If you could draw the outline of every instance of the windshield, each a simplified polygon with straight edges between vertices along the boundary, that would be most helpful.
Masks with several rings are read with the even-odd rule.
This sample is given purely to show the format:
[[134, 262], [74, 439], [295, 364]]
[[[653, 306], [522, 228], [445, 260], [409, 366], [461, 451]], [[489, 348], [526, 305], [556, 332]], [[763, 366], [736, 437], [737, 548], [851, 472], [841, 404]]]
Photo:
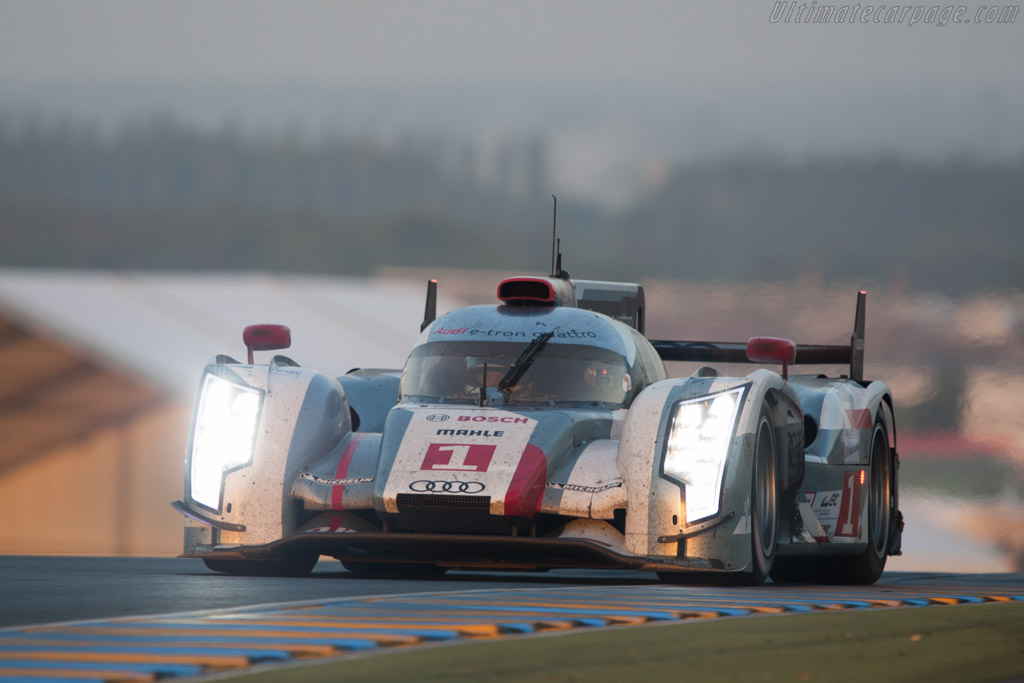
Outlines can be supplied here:
[[[507, 404], [546, 404], [552, 402], [574, 402], [622, 405], [631, 394], [632, 382], [624, 357], [599, 347], [562, 344], [549, 344], [542, 347], [533, 358], [532, 364], [507, 391], [505, 400]], [[479, 401], [482, 385], [495, 390], [527, 346], [518, 342], [432, 342], [417, 347], [410, 356], [403, 373], [400, 391], [400, 401], [474, 403]]]

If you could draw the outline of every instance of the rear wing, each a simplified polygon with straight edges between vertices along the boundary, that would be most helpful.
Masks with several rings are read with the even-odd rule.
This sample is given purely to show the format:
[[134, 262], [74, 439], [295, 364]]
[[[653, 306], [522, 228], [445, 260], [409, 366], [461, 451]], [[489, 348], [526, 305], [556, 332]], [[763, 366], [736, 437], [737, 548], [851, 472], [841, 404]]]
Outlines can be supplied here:
[[603, 281], [581, 280], [572, 280], [575, 295], [576, 307], [600, 313], [624, 323], [643, 334], [644, 330], [645, 297], [643, 288], [640, 284]]
[[[850, 364], [850, 379], [863, 382], [863, 364], [866, 292], [860, 290], [858, 294], [854, 328], [849, 345], [796, 345], [796, 355], [794, 364], [823, 365]], [[650, 340], [659, 355], [664, 361], [703, 362], [718, 363], [747, 363], [752, 362], [747, 355], [747, 343], [728, 342]]]

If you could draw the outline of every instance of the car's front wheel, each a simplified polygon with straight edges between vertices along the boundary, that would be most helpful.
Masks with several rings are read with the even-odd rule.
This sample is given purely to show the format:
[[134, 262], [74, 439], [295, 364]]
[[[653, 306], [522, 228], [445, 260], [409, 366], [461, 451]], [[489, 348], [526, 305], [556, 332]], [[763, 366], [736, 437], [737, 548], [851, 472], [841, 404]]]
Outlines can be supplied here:
[[777, 485], [775, 442], [770, 413], [765, 405], [762, 409], [758, 422], [751, 476], [751, 487], [750, 522], [752, 559], [750, 576], [751, 584], [762, 584], [771, 572], [776, 555], [779, 519], [779, 499]]

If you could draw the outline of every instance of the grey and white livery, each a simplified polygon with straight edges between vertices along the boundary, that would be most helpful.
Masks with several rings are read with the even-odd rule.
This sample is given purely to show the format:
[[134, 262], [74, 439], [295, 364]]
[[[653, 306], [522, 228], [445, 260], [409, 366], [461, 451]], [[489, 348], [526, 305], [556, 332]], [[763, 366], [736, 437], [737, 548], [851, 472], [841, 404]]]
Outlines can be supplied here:
[[[320, 555], [334, 556], [352, 571], [379, 573], [440, 572], [450, 568], [545, 570], [554, 567], [654, 569], [663, 580], [798, 581], [873, 583], [882, 572], [888, 555], [899, 554], [903, 522], [898, 507], [898, 464], [892, 394], [884, 382], [863, 380], [864, 292], [859, 295], [853, 336], [848, 346], [799, 346], [782, 339], [756, 338], [744, 343], [650, 341], [643, 336], [645, 305], [640, 285], [571, 280], [566, 277], [513, 277], [498, 285], [499, 304], [463, 308], [434, 319], [428, 295], [428, 318], [403, 370], [358, 370], [337, 379], [302, 367], [282, 356], [254, 365], [251, 351], [286, 348], [291, 341], [287, 328], [266, 325], [247, 328], [248, 364], [220, 356], [206, 367], [196, 405], [187, 459], [184, 500], [173, 504], [185, 517], [185, 557], [201, 557], [212, 570], [241, 574], [298, 575], [308, 573]], [[788, 376], [793, 363], [850, 364], [850, 377]], [[761, 368], [740, 377], [720, 376], [713, 364], [782, 364], [781, 373]], [[668, 379], [663, 360], [709, 362], [688, 378]]]

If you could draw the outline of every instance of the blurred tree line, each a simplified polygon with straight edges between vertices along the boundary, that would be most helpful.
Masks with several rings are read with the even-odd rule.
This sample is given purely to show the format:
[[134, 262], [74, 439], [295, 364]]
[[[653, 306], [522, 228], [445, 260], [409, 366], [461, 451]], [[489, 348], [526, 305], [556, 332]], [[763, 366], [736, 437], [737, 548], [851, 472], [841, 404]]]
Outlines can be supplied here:
[[1011, 164], [982, 166], [960, 160], [935, 163], [900, 161], [894, 159], [787, 162], [756, 157], [679, 168], [660, 191], [618, 219], [623, 226], [635, 226], [650, 244], [662, 245], [649, 254], [650, 268], [661, 274], [674, 269], [696, 279], [745, 280], [774, 280], [794, 276], [824, 276], [825, 280], [872, 280], [953, 293], [998, 288], [1024, 288], [1024, 159]]
[[[490, 180], [481, 175], [476, 149], [423, 136], [391, 144], [339, 138], [310, 142], [298, 134], [244, 135], [230, 127], [208, 133], [160, 118], [105, 136], [88, 127], [67, 123], [0, 128], [0, 264], [125, 268], [234, 268], [358, 274], [389, 265], [545, 270], [549, 257], [550, 203], [544, 178], [545, 150], [534, 140], [519, 154], [500, 158]], [[580, 276], [640, 279], [666, 277], [727, 281], [772, 280], [809, 275], [837, 279], [869, 279], [952, 292], [1023, 286], [1024, 162], [986, 166], [956, 161], [930, 164], [897, 160], [789, 161], [755, 156], [679, 167], [660, 187], [624, 211], [612, 213], [583, 202], [560, 201], [559, 223], [569, 270]]]

